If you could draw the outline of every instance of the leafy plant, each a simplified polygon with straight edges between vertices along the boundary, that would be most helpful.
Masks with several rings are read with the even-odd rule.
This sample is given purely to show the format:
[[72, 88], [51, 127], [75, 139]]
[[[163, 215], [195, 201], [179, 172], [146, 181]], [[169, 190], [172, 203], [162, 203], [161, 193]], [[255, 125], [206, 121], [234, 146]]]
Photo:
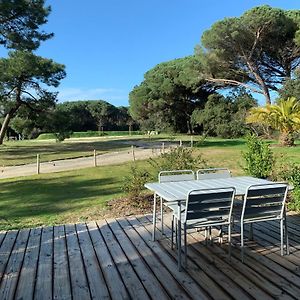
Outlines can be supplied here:
[[273, 165], [275, 161], [273, 153], [269, 147], [269, 145], [265, 143], [255, 135], [251, 134], [246, 137], [246, 141], [247, 151], [242, 153], [244, 160], [245, 164], [243, 168], [246, 173], [252, 176], [260, 178], [266, 178], [270, 175], [272, 171]]
[[291, 184], [292, 184], [294, 188], [291, 194], [291, 197], [289, 202], [288, 203], [289, 208], [293, 210], [300, 211], [300, 165], [290, 164], [286, 164], [282, 165], [278, 173], [279, 177], [279, 179], [287, 181]]
[[193, 155], [193, 149], [181, 147], [173, 148], [170, 152], [164, 153], [157, 159], [149, 158], [149, 164], [154, 168], [155, 176], [155, 180], [159, 171], [166, 170], [177, 170], [192, 169], [192, 170], [200, 168], [206, 166], [206, 162], [201, 155], [196, 155], [198, 156]]
[[132, 165], [134, 166], [131, 166], [130, 175], [126, 176], [124, 179], [123, 188], [122, 186], [123, 191], [127, 193], [129, 197], [135, 200], [141, 195], [144, 189], [144, 184], [148, 182], [150, 180], [151, 176], [149, 172], [143, 169], [139, 169], [136, 165]]

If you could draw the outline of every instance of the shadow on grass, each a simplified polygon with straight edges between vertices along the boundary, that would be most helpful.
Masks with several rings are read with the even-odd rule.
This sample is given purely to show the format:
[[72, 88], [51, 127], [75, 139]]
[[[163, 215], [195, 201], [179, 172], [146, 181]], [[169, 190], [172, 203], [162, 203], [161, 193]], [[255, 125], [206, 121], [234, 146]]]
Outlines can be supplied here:
[[105, 196], [117, 194], [121, 192], [119, 178], [81, 179], [77, 179], [78, 176], [71, 176], [63, 179], [56, 178], [50, 179], [20, 180], [12, 182], [2, 183], [0, 194], [0, 228], [2, 220], [10, 222], [11, 219], [21, 218], [49, 217], [68, 212], [70, 212], [86, 208], [90, 205], [103, 205], [105, 200]]

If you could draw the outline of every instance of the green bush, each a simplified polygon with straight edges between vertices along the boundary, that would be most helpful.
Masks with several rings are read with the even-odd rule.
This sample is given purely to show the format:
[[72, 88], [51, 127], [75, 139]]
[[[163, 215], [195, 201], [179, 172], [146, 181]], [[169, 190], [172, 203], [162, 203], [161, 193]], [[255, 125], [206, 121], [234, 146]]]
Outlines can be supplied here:
[[294, 188], [291, 194], [291, 198], [290, 198], [288, 203], [288, 207], [292, 210], [300, 211], [300, 165], [290, 164], [283, 164], [280, 169], [278, 173], [278, 178], [282, 180], [288, 181], [289, 183], [293, 185]]
[[156, 180], [158, 172], [165, 170], [182, 170], [186, 169], [193, 170], [201, 168], [206, 167], [206, 163], [204, 159], [203, 159], [201, 155], [193, 156], [193, 149], [181, 147], [176, 147], [178, 148], [174, 148], [169, 152], [161, 154], [159, 158], [157, 159], [150, 158], [148, 161], [150, 165], [154, 168], [154, 174]]
[[248, 135], [246, 138], [247, 151], [242, 153], [242, 156], [244, 160], [245, 165], [243, 167], [244, 171], [248, 174], [255, 177], [262, 178], [266, 178], [270, 176], [272, 172], [273, 166], [275, 161], [273, 153], [269, 147], [269, 145], [265, 143], [255, 135]]
[[144, 184], [150, 181], [158, 181], [158, 173], [163, 170], [177, 170], [190, 169], [194, 170], [198, 168], [206, 167], [206, 162], [202, 159], [201, 155], [195, 156], [193, 154], [193, 150], [188, 148], [179, 147], [173, 149], [167, 153], [161, 154], [159, 158], [150, 158], [148, 161], [149, 166], [147, 170], [139, 168], [135, 165], [131, 167], [130, 175], [124, 178], [123, 189], [130, 198], [135, 202], [142, 194], [144, 190]]
[[151, 176], [149, 172], [143, 169], [139, 169], [136, 165], [132, 165], [130, 172], [130, 175], [129, 175], [124, 178], [124, 182], [122, 188], [125, 193], [133, 200], [135, 201], [142, 193], [144, 189], [144, 184], [148, 182], [150, 180]]

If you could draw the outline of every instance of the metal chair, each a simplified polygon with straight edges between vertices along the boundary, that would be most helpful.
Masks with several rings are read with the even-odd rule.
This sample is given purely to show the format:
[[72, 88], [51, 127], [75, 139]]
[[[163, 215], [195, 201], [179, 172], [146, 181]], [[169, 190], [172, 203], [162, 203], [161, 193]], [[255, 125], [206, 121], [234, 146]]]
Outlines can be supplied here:
[[249, 186], [244, 197], [244, 198], [241, 216], [241, 254], [242, 262], [244, 262], [244, 224], [250, 224], [250, 239], [254, 238], [253, 237], [253, 228], [252, 224], [258, 222], [262, 222], [267, 221], [276, 220], [280, 221], [281, 249], [281, 255], [285, 254], [284, 253], [283, 246], [284, 233], [285, 231], [286, 254], [289, 254], [288, 235], [285, 204], [287, 196], [288, 190], [288, 185], [285, 183], [274, 183], [270, 184], [258, 185], [253, 185]]
[[[158, 176], [158, 179], [159, 183], [170, 182], [187, 181], [191, 180], [195, 180], [195, 174], [193, 170], [171, 170], [169, 171], [161, 171]], [[178, 202], [171, 202], [163, 201], [163, 198], [160, 198], [161, 221], [161, 229], [162, 233], [164, 233], [163, 220], [163, 205], [164, 205], [172, 210], [177, 209], [178, 204], [176, 203]], [[174, 222], [173, 219], [172, 222]]]
[[229, 178], [231, 177], [231, 173], [229, 169], [225, 168], [209, 168], [205, 169], [201, 169], [197, 170], [196, 174], [196, 178], [197, 180], [210, 179]]
[[[231, 172], [229, 169], [225, 168], [207, 168], [205, 169], [201, 169], [197, 170], [196, 175], [196, 179], [198, 180], [211, 179], [215, 179], [230, 178], [231, 176]], [[208, 231], [206, 228], [205, 233], [205, 238], [209, 237], [211, 241], [211, 228], [208, 228]], [[222, 242], [222, 226], [220, 229], [219, 237], [220, 235], [220, 239]]]
[[[233, 205], [233, 201], [235, 196], [235, 187], [223, 187], [225, 188], [211, 189], [207, 189], [193, 190], [188, 193], [185, 208], [180, 214], [181, 219], [179, 222], [179, 212], [175, 210], [173, 212], [174, 217], [178, 222], [179, 227], [178, 230], [181, 230], [181, 224], [183, 224], [184, 242], [185, 264], [187, 266], [187, 229], [194, 228], [210, 228], [216, 226], [228, 226], [228, 236], [229, 250], [228, 248], [229, 257], [231, 257], [231, 217]], [[173, 235], [174, 229], [172, 226], [172, 245], [173, 243]]]

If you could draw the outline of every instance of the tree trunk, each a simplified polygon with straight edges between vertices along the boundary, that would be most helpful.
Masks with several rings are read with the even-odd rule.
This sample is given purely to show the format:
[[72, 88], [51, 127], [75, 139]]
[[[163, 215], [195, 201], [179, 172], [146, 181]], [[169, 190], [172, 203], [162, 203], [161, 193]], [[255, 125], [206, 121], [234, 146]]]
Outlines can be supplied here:
[[0, 134], [0, 145], [4, 144], [3, 143], [4, 138], [10, 121], [11, 120], [11, 116], [9, 112], [5, 117], [1, 127]]
[[293, 134], [285, 132], [281, 132], [279, 137], [279, 141], [280, 145], [285, 146], [286, 146], [290, 147], [295, 145], [294, 143], [294, 139]]

